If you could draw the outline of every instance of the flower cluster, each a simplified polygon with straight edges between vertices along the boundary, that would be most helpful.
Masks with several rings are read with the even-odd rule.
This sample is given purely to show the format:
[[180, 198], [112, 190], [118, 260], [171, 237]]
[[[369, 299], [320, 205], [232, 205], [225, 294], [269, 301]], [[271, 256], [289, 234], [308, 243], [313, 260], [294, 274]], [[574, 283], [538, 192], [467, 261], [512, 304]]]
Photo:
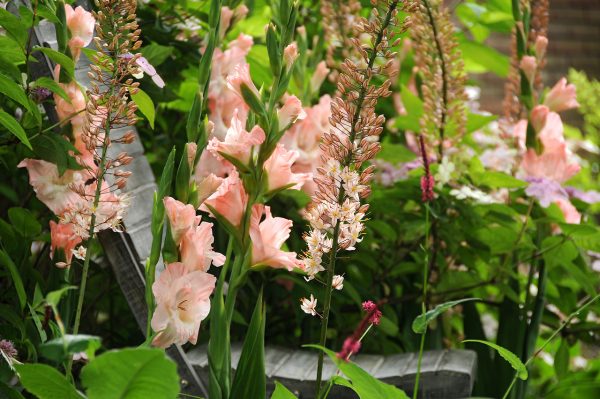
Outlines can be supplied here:
[[361, 342], [368, 331], [373, 325], [379, 325], [381, 320], [382, 314], [375, 303], [371, 301], [366, 301], [362, 303], [362, 308], [366, 313], [360, 323], [351, 336], [345, 339], [341, 351], [337, 353], [337, 357], [345, 361], [348, 361], [351, 355], [358, 353], [361, 347]]
[[375, 167], [362, 168], [364, 164], [375, 156], [380, 147], [377, 139], [383, 128], [384, 116], [375, 114], [376, 99], [388, 96], [390, 81], [386, 79], [382, 85], [376, 85], [373, 77], [377, 75], [389, 77], [392, 71], [392, 54], [388, 48], [394, 33], [390, 21], [395, 21], [397, 2], [382, 1], [378, 3], [383, 12], [375, 8], [373, 20], [359, 19], [355, 26], [359, 35], [364, 34], [370, 36], [370, 48], [365, 49], [357, 38], [352, 42], [363, 59], [356, 63], [348, 59], [342, 64], [338, 87], [338, 96], [331, 101], [330, 131], [324, 133], [321, 144], [322, 166], [318, 168], [314, 181], [316, 188], [312, 202], [305, 214], [312, 230], [304, 236], [308, 247], [301, 267], [309, 280], [315, 278], [316, 274], [323, 270], [323, 256], [328, 253], [334, 258], [339, 250], [353, 250], [356, 244], [362, 240], [361, 236], [364, 228], [363, 221], [368, 206], [360, 203], [361, 198], [367, 197], [370, 192], [369, 183]]

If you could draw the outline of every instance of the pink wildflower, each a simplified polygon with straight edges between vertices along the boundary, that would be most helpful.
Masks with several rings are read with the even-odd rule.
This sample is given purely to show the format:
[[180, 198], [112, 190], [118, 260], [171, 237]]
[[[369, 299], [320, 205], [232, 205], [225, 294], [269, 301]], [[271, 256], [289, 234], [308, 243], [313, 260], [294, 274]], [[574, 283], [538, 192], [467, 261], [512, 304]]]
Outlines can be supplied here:
[[555, 112], [559, 112], [570, 109], [579, 107], [576, 97], [576, 87], [572, 84], [567, 84], [567, 80], [563, 76], [547, 94], [544, 100], [544, 104], [551, 110]]

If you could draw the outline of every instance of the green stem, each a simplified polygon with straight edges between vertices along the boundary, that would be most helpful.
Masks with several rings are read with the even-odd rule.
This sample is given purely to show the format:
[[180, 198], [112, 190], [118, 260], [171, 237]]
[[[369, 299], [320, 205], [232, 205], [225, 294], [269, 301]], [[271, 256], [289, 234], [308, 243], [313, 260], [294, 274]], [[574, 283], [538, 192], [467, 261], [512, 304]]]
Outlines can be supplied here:
[[[423, 248], [424, 252], [423, 290], [422, 309], [423, 318], [427, 310], [427, 305], [426, 303], [427, 299], [428, 279], [429, 257], [429, 240], [430, 224], [429, 220], [430, 216], [430, 210], [429, 205], [425, 204], [426, 211], [425, 216], [425, 240]], [[413, 399], [417, 398], [419, 387], [421, 368], [427, 329], [427, 327], [421, 335], [417, 367], [417, 372], [415, 380], [415, 385], [413, 393]]]
[[[590, 306], [598, 300], [600, 299], [600, 294], [597, 295], [585, 303], [573, 312], [569, 316], [553, 333], [542, 345], [534, 354], [530, 356], [528, 360], [524, 363], [526, 368], [546, 347], [550, 343], [555, 339], [557, 335], [561, 333], [563, 329], [567, 327], [573, 319]], [[502, 399], [507, 399], [513, 387], [517, 381], [519, 373], [515, 372], [513, 379], [507, 390], [503, 395]]]

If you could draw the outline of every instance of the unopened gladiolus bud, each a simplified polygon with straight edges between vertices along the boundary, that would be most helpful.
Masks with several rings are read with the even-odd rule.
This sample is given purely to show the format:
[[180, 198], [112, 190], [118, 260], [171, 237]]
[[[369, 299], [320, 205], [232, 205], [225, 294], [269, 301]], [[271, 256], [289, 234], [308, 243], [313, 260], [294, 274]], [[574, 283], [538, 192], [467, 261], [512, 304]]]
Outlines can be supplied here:
[[187, 152], [188, 162], [190, 170], [193, 170], [194, 166], [195, 157], [196, 157], [197, 148], [197, 144], [192, 142], [186, 144], [187, 149], [186, 147]]
[[316, 310], [317, 302], [317, 298], [316, 300], [312, 294], [311, 294], [309, 299], [305, 298], [301, 298], [300, 300], [301, 304], [301, 308], [304, 312], [313, 316], [315, 316], [318, 314]]
[[314, 72], [310, 82], [310, 87], [313, 92], [317, 92], [321, 86], [328, 74], [329, 74], [330, 70], [327, 66], [325, 61], [320, 61], [317, 65]]
[[344, 277], [340, 275], [336, 275], [333, 277], [332, 286], [333, 288], [337, 290], [342, 290], [343, 288]]
[[293, 66], [293, 64], [298, 57], [298, 47], [296, 43], [297, 42], [294, 42], [290, 44], [284, 49], [284, 62], [288, 70], [289, 69]]
[[278, 110], [279, 128], [281, 131], [287, 128], [297, 120], [301, 120], [306, 117], [306, 113], [304, 110], [300, 101], [297, 97], [292, 95], [287, 97], [283, 106]]
[[548, 43], [548, 39], [544, 36], [540, 35], [538, 35], [536, 39], [535, 46], [536, 57], [539, 63], [545, 56]]
[[540, 132], [546, 122], [547, 117], [550, 111], [548, 107], [544, 105], [538, 105], [533, 108], [531, 115], [531, 121], [536, 132]]
[[525, 75], [531, 85], [534, 80], [537, 70], [537, 61], [535, 57], [531, 56], [524, 56], [521, 60], [519, 66]]
[[565, 78], [563, 76], [547, 94], [544, 100], [544, 104], [553, 112], [559, 112], [570, 109], [579, 107], [576, 97], [576, 87], [572, 84], [568, 84]]

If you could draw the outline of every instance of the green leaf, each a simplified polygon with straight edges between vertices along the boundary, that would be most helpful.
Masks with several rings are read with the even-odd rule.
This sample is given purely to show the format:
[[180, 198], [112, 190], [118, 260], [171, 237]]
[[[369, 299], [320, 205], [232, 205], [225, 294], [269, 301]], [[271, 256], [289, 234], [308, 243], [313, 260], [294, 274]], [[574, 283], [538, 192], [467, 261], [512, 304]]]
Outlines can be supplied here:
[[69, 57], [64, 54], [50, 48], [44, 47], [35, 47], [33, 51], [39, 51], [43, 53], [55, 63], [61, 65], [61, 73], [64, 71], [69, 78], [74, 79], [74, 67], [75, 67], [73, 59]]
[[509, 59], [507, 56], [486, 45], [466, 40], [461, 40], [459, 43], [459, 47], [464, 59], [465, 65], [465, 71], [473, 73], [479, 73], [492, 72], [501, 77], [506, 77], [508, 74], [510, 64]]
[[191, 174], [192, 173], [188, 159], [188, 147], [186, 144], [183, 148], [183, 152], [180, 159], [180, 163], [176, 174], [175, 183], [175, 190], [176, 198], [180, 201], [187, 204], [189, 201], [190, 184]]
[[7, 384], [1, 381], [0, 382], [0, 398], [7, 399], [25, 399], [23, 395], [19, 392], [17, 390], [13, 389], [7, 385]]
[[478, 130], [486, 126], [490, 123], [498, 118], [496, 115], [484, 115], [473, 113], [469, 113], [467, 117], [467, 127], [466, 125], [467, 134]]
[[179, 378], [177, 372], [176, 364], [166, 356], [163, 350], [146, 348], [127, 348], [106, 352], [99, 356], [83, 368], [81, 375], [82, 385], [87, 388], [88, 399], [117, 399], [121, 398], [134, 399], [161, 398], [175, 398], [179, 392]]
[[31, 140], [32, 142], [34, 153], [40, 158], [56, 165], [61, 176], [67, 169], [76, 170], [82, 169], [73, 156], [69, 155], [70, 152], [75, 153], [80, 153], [66, 138], [61, 135], [53, 134], [44, 134], [36, 137]]
[[136, 94], [131, 94], [131, 97], [141, 112], [147, 119], [152, 129], [154, 129], [155, 115], [155, 109], [154, 104], [149, 95], [139, 88]]
[[1, 93], [10, 98], [21, 105], [28, 110], [30, 111], [31, 105], [23, 87], [16, 83], [8, 77], [0, 73], [0, 93]]
[[483, 185], [492, 188], [522, 188], [527, 186], [527, 182], [524, 181], [504, 173], [495, 171], [485, 171], [485, 172], [476, 176], [472, 175], [474, 182], [477, 186]]
[[31, 238], [35, 237], [41, 233], [42, 227], [38, 221], [29, 210], [23, 208], [13, 207], [8, 210], [8, 217], [14, 228], [18, 232], [25, 238]]
[[32, 85], [33, 88], [40, 87], [45, 88], [58, 95], [65, 100], [70, 103], [72, 103], [68, 95], [62, 87], [54, 80], [50, 78], [46, 77], [39, 77]]
[[500, 356], [505, 359], [518, 374], [518, 377], [523, 380], [527, 380], [528, 376], [527, 368], [517, 356], [513, 353], [507, 349], [495, 344], [488, 341], [480, 340], [464, 340], [463, 343], [472, 342], [476, 343], [480, 343], [488, 346], [497, 351]]
[[45, 300], [48, 305], [53, 307], [57, 307], [64, 294], [70, 290], [73, 290], [79, 288], [76, 286], [66, 286], [57, 290], [49, 292], [46, 296]]
[[244, 342], [239, 362], [232, 384], [231, 398], [262, 398], [266, 397], [266, 382], [264, 356], [265, 310], [263, 300], [262, 289], [257, 300]]
[[569, 345], [566, 339], [562, 338], [559, 347], [556, 354], [554, 358], [554, 368], [556, 372], [557, 377], [561, 380], [568, 375], [569, 369], [569, 360], [570, 356], [569, 351]]
[[57, 363], [65, 361], [70, 355], [81, 352], [85, 352], [89, 359], [93, 359], [96, 351], [101, 345], [100, 337], [88, 335], [72, 335], [68, 334], [61, 337], [50, 340], [40, 345], [38, 349], [41, 356]]
[[173, 47], [165, 46], [155, 43], [151, 43], [141, 49], [142, 55], [147, 59], [149, 63], [156, 67], [164, 62], [167, 58], [173, 54], [174, 49]]
[[271, 399], [299, 399], [283, 385], [275, 380], [275, 389], [271, 397]]
[[9, 256], [5, 251], [0, 249], [0, 263], [7, 267], [11, 276], [19, 302], [21, 311], [24, 309], [27, 302], [27, 298], [23, 283], [18, 269], [17, 267]]
[[405, 145], [387, 142], [383, 141], [381, 151], [377, 154], [377, 158], [395, 164], [403, 162], [410, 162], [416, 158], [416, 154], [408, 149]]
[[403, 86], [400, 95], [404, 106], [406, 110], [406, 115], [401, 115], [396, 118], [396, 127], [397, 127], [403, 130], [409, 130], [417, 132], [420, 131], [420, 120], [424, 110], [423, 102], [419, 97], [411, 92], [408, 88]]
[[408, 399], [408, 396], [401, 390], [391, 385], [381, 382], [362, 369], [354, 363], [350, 361], [344, 361], [338, 358], [335, 352], [317, 345], [305, 345], [305, 347], [311, 347], [321, 350], [327, 354], [334, 363], [350, 380], [352, 384], [347, 384], [343, 383], [343, 385], [348, 387], [355, 391], [361, 399]]
[[14, 365], [19, 374], [21, 383], [27, 391], [34, 395], [39, 399], [80, 399], [84, 398], [67, 380], [62, 374], [52, 367], [42, 364], [23, 364], [19, 365]]
[[24, 48], [28, 35], [26, 27], [18, 17], [9, 12], [5, 8], [0, 8], [0, 24], [12, 38], [14, 38], [21, 48]]
[[420, 315], [415, 318], [412, 324], [412, 329], [415, 333], [420, 334], [425, 333], [428, 325], [440, 315], [451, 308], [455, 306], [464, 302], [481, 300], [478, 298], [468, 298], [460, 300], [452, 301], [441, 304], [423, 314]]
[[30, 143], [28, 138], [25, 132], [18, 122], [11, 115], [0, 109], [0, 124], [4, 126], [7, 129], [14, 135], [25, 145], [30, 149], [32, 149], [31, 143]]

